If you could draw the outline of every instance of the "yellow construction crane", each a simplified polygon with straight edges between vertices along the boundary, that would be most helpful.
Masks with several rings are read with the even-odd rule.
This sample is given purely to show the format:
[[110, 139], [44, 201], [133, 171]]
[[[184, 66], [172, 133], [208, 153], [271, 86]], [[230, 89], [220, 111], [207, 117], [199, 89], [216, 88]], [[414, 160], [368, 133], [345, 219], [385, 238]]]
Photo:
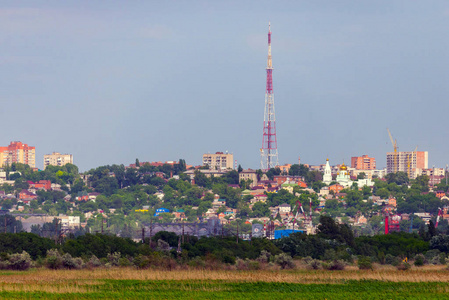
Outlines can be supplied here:
[[394, 155], [393, 162], [394, 160], [393, 167], [393, 173], [399, 172], [398, 171], [398, 163], [397, 142], [396, 140], [393, 140], [393, 138], [389, 129], [387, 128], [388, 133], [392, 144], [394, 149]]

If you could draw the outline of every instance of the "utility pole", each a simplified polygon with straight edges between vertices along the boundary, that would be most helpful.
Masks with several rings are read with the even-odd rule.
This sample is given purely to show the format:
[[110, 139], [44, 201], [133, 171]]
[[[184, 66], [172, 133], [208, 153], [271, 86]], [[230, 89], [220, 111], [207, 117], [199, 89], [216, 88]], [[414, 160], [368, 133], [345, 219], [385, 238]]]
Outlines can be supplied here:
[[146, 227], [142, 226], [142, 243], [146, 242], [144, 241], [145, 237], [145, 228]]
[[239, 241], [239, 225], [237, 220], [237, 245]]
[[150, 220], [150, 232], [149, 245], [151, 249], [152, 247], [152, 231], [153, 227], [152, 224], [152, 220]]
[[182, 225], [182, 243], [184, 243], [184, 222]]

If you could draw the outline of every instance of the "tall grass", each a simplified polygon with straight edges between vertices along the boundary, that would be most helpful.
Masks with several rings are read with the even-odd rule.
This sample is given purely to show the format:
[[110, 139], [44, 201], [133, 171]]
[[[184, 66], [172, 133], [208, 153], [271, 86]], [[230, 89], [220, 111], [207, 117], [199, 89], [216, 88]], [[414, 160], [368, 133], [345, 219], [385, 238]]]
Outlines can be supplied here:
[[225, 270], [184, 270], [166, 271], [146, 269], [142, 270], [134, 268], [102, 268], [90, 270], [85, 269], [79, 270], [61, 270], [35, 269], [27, 272], [11, 271], [0, 273], [0, 290], [11, 284], [24, 284], [28, 285], [33, 284], [45, 286], [45, 284], [74, 284], [78, 286], [91, 285], [103, 280], [167, 280], [176, 281], [189, 280], [206, 281], [215, 280], [231, 282], [274, 282], [297, 283], [340, 283], [352, 280], [372, 280], [394, 282], [449, 282], [449, 273], [444, 266], [427, 266], [418, 268], [414, 267], [407, 271], [400, 271], [393, 267], [378, 267], [374, 270], [358, 270], [356, 267], [341, 271], [313, 270], [287, 270], [269, 271], [265, 270], [249, 271]]

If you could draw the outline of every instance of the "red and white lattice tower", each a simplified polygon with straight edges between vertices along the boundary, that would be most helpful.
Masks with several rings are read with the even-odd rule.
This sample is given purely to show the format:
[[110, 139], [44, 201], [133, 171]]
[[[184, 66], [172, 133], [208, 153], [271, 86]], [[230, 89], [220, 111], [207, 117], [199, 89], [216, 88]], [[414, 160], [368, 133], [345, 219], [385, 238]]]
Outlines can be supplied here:
[[273, 72], [271, 50], [271, 35], [270, 22], [269, 24], [268, 41], [268, 45], [267, 74], [266, 86], [265, 101], [264, 123], [263, 130], [263, 141], [261, 151], [261, 170], [267, 170], [271, 168], [274, 168], [279, 165], [278, 160], [277, 140], [276, 135], [275, 113], [274, 100], [273, 86], [272, 73]]

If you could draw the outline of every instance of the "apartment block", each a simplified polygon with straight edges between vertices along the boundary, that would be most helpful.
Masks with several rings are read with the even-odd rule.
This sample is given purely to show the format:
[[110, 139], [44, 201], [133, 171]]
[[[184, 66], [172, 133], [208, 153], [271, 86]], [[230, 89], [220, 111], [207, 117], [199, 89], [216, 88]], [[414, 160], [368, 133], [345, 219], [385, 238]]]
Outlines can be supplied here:
[[371, 157], [368, 157], [368, 155], [364, 155], [360, 157], [352, 157], [351, 160], [351, 168], [353, 168], [357, 170], [375, 170], [376, 168], [376, 162], [375, 158]]
[[225, 153], [221, 152], [217, 152], [214, 154], [209, 154], [211, 153], [203, 154], [203, 166], [209, 166], [210, 169], [220, 170], [225, 169], [233, 169], [233, 165], [234, 161], [233, 154]]
[[4, 147], [0, 147], [0, 168], [7, 165], [11, 165], [13, 163], [20, 163], [29, 165], [31, 168], [35, 168], [35, 146], [29, 146], [19, 141], [12, 141], [9, 146]]
[[69, 163], [73, 165], [73, 155], [69, 154], [61, 154], [57, 152], [53, 152], [52, 154], [48, 154], [44, 155], [44, 170], [47, 166], [51, 165], [56, 166], [62, 166]]
[[417, 172], [416, 173], [416, 169], [428, 169], [428, 151], [411, 151], [409, 152], [387, 152], [387, 173], [395, 173], [399, 171], [406, 172], [410, 178], [413, 178]]

